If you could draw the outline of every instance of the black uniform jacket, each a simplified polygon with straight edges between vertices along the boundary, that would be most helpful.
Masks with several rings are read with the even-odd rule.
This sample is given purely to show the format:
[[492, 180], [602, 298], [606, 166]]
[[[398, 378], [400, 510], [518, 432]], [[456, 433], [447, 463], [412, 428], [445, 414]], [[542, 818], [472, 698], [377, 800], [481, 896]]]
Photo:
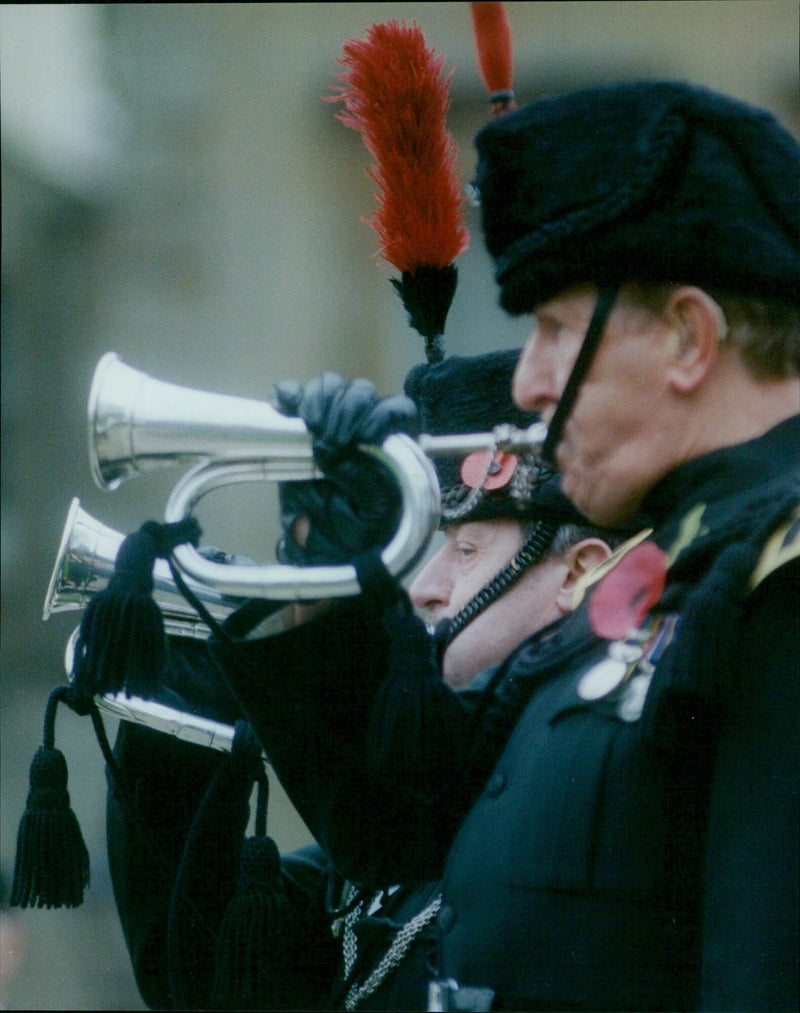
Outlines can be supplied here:
[[[280, 857], [280, 888], [287, 905], [241, 927], [247, 934], [246, 959], [233, 963], [235, 980], [218, 978], [223, 920], [236, 891], [237, 861], [248, 818], [249, 789], [242, 790], [235, 780], [217, 784], [229, 757], [143, 727], [122, 723], [115, 745], [115, 756], [124, 777], [123, 788], [133, 796], [134, 818], [112, 777], [108, 801], [108, 844], [115, 895], [138, 986], [145, 1002], [152, 1009], [401, 1010], [426, 1008], [427, 983], [437, 968], [438, 929], [435, 917], [441, 902], [438, 882], [396, 885], [384, 891], [359, 891], [340, 877], [321, 848], [313, 844]], [[174, 648], [182, 659], [192, 658], [194, 690], [203, 667], [194, 644], [178, 643]], [[169, 693], [169, 704], [187, 709], [186, 698]], [[254, 975], [252, 961], [261, 965]]]
[[797, 549], [800, 421], [795, 417], [751, 443], [724, 449], [684, 465], [654, 489], [645, 505], [666, 567], [664, 593], [638, 621], [644, 652], [616, 682], [608, 675], [619, 643], [599, 633], [590, 606], [605, 584], [599, 580], [569, 618], [526, 642], [500, 667], [476, 711], [463, 721], [450, 703], [421, 726], [449, 743], [467, 735], [472, 751], [461, 772], [443, 756], [436, 791], [412, 763], [418, 743], [410, 744], [406, 785], [371, 769], [365, 731], [387, 662], [388, 638], [362, 601], [346, 602], [307, 627], [235, 649], [216, 648], [232, 688], [297, 808], [340, 874], [371, 887], [442, 876], [438, 976], [494, 992], [494, 1009], [632, 1009], [787, 1010], [797, 1006], [798, 900], [798, 679], [800, 596]]
[[[438, 932], [435, 916], [440, 904], [439, 884], [418, 879], [379, 891], [346, 882], [320, 847], [310, 846], [281, 856], [278, 888], [286, 903], [260, 908], [261, 916], [240, 926], [241, 960], [225, 956], [225, 919], [236, 902], [243, 840], [248, 829], [253, 777], [240, 777], [234, 757], [123, 721], [114, 746], [115, 770], [108, 773], [107, 842], [115, 897], [140, 994], [150, 1008], [157, 1009], [408, 1010], [426, 1008], [427, 982], [435, 972]], [[199, 714], [232, 725], [243, 715], [203, 643], [172, 637], [166, 683], [160, 689], [159, 700], [177, 710]], [[325, 777], [325, 768], [318, 765], [319, 749], [313, 749], [301, 766]], [[358, 800], [346, 810], [350, 821], [358, 810]], [[376, 647], [386, 640], [375, 624]]]

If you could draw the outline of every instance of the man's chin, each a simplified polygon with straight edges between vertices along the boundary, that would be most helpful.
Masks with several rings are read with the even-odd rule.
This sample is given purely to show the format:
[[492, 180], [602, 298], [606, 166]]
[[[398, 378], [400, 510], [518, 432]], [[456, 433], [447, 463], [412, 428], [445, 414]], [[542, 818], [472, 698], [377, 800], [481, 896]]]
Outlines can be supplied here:
[[627, 500], [599, 502], [595, 498], [584, 502], [572, 501], [576, 507], [593, 525], [609, 530], [620, 529], [628, 526], [636, 515], [638, 504]]
[[593, 524], [599, 527], [610, 529], [625, 526], [635, 515], [638, 505], [631, 500], [599, 495], [598, 486], [587, 482], [580, 483], [575, 478], [573, 473], [562, 473], [562, 490], [564, 494], [582, 515]]
[[448, 664], [446, 653], [445, 655], [442, 674], [443, 680], [451, 689], [458, 690], [468, 687], [477, 673], [467, 672], [459, 668], [457, 662]]
[[561, 490], [566, 497], [584, 516], [589, 517], [588, 509], [592, 506], [590, 493], [585, 484], [579, 481], [576, 472], [563, 465], [559, 455], [558, 468], [561, 479]]

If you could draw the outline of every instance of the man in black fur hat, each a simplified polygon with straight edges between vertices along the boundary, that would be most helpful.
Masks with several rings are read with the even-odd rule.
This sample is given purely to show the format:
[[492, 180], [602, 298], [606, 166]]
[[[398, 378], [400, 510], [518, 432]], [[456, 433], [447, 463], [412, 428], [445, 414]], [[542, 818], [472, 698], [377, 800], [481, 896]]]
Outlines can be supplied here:
[[[378, 882], [400, 870], [443, 869], [435, 1008], [795, 1010], [798, 985], [798, 629], [800, 326], [800, 148], [769, 114], [702, 89], [670, 82], [601, 88], [548, 100], [499, 118], [478, 135], [477, 193], [503, 305], [512, 314], [533, 313], [536, 327], [518, 366], [513, 390], [520, 407], [540, 411], [550, 426], [544, 452], [562, 470], [565, 492], [595, 523], [620, 524], [642, 511], [650, 520], [650, 535], [600, 568], [579, 606], [564, 622], [529, 638], [497, 669], [484, 695], [465, 780], [437, 768], [440, 789], [403, 791], [403, 778], [364, 791], [349, 834], [325, 814], [347, 815], [348, 785], [358, 781], [359, 744], [320, 777], [303, 770], [280, 725], [291, 713], [270, 714], [261, 688], [246, 703], [259, 734], [280, 763], [291, 794], [308, 805], [309, 819], [337, 865], [358, 882]], [[364, 648], [357, 680], [331, 681], [349, 700], [339, 731], [355, 716], [359, 694], [369, 695], [371, 651]], [[308, 733], [324, 741], [338, 721], [318, 712]], [[342, 636], [333, 622], [315, 630], [322, 643]], [[284, 650], [275, 644], [259, 655], [267, 668]]]
[[[702, 89], [671, 82], [600, 88], [535, 104], [490, 125], [478, 136], [478, 184], [487, 246], [494, 259], [502, 304], [511, 314], [534, 313], [535, 327], [514, 375], [514, 400], [549, 422], [548, 445], [572, 502], [596, 523], [617, 524], [641, 509], [655, 527], [650, 544], [664, 552], [649, 612], [615, 621], [611, 574], [589, 597], [588, 617], [608, 660], [631, 641], [647, 656], [673, 621], [672, 645], [618, 684], [607, 666], [574, 659], [561, 676], [595, 717], [595, 749], [583, 755], [584, 773], [596, 794], [590, 823], [588, 800], [571, 802], [582, 830], [591, 830], [591, 852], [574, 845], [549, 872], [533, 856], [526, 880], [530, 903], [523, 925], [506, 937], [537, 949], [534, 918], [550, 939], [523, 978], [507, 977], [499, 987], [535, 1005], [787, 1010], [796, 1007], [798, 980], [798, 581], [800, 470], [800, 147], [768, 113]], [[615, 735], [617, 760], [602, 760], [602, 712], [641, 676], [641, 717]], [[444, 934], [445, 970], [458, 978], [482, 974], [466, 950], [448, 961], [459, 932], [457, 903], [452, 930]], [[508, 872], [485, 864], [486, 897]], [[537, 766], [543, 772], [560, 735], [554, 733]], [[551, 891], [570, 886], [574, 899], [557, 903]], [[564, 746], [577, 715], [560, 723]], [[633, 751], [629, 762], [618, 754], [626, 737]], [[618, 809], [612, 784], [629, 797]], [[461, 854], [475, 846], [462, 830]]]

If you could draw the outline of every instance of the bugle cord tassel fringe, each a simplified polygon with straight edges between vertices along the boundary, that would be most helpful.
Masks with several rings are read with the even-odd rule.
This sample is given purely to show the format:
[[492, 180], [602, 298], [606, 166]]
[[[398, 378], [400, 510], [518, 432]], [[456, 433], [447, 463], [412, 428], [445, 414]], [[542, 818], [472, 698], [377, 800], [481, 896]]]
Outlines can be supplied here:
[[30, 770], [30, 787], [26, 808], [18, 829], [17, 849], [10, 903], [12, 907], [78, 907], [83, 901], [84, 890], [89, 884], [89, 855], [76, 817], [70, 806], [67, 765], [63, 754], [54, 747], [54, 730], [56, 709], [59, 702], [67, 702], [69, 686], [60, 686], [50, 694], [45, 715], [43, 743], [34, 756]]

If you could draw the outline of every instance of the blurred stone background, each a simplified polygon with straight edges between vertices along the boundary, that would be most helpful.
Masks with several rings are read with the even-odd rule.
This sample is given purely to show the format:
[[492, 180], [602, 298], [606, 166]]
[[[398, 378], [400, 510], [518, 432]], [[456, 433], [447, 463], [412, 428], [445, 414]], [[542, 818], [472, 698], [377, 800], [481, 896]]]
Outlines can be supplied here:
[[[306, 379], [323, 369], [372, 378], [381, 393], [399, 391], [406, 371], [423, 357], [421, 338], [410, 329], [371, 230], [362, 220], [374, 210], [373, 186], [363, 171], [369, 159], [357, 134], [343, 127], [321, 97], [329, 92], [343, 44], [377, 20], [416, 20], [453, 75], [449, 124], [459, 145], [465, 184], [474, 167], [472, 139], [488, 115], [474, 54], [469, 4], [446, 3], [114, 4], [0, 5], [2, 136], [2, 752], [0, 868], [7, 883], [12, 872], [18, 821], [24, 808], [30, 759], [41, 740], [44, 705], [49, 691], [64, 678], [64, 646], [79, 617], [75, 612], [41, 621], [43, 601], [71, 498], [107, 526], [126, 533], [150, 517], [159, 518], [178, 472], [146, 475], [110, 494], [93, 486], [86, 446], [86, 403], [94, 367], [105, 351], [116, 351], [129, 365], [172, 384], [264, 400], [278, 379]], [[602, 2], [510, 3], [517, 94], [521, 104], [550, 92], [612, 80], [660, 76], [704, 83], [771, 109], [798, 135], [798, 5], [788, 0], [726, 0], [722, 2]], [[103, 767], [90, 724], [60, 708], [55, 741], [69, 759], [71, 797], [92, 857], [92, 884], [81, 909], [3, 912], [0, 999], [6, 1009], [141, 1009], [115, 911], [105, 859]], [[528, 322], [506, 320], [497, 307], [491, 274], [473, 211], [471, 248], [459, 261], [460, 282], [445, 334], [449, 354], [468, 354], [522, 343]], [[216, 494], [201, 514], [207, 542], [266, 559], [277, 537], [274, 489], [247, 487]], [[309, 840], [306, 829], [275, 785], [269, 827], [284, 850]]]

